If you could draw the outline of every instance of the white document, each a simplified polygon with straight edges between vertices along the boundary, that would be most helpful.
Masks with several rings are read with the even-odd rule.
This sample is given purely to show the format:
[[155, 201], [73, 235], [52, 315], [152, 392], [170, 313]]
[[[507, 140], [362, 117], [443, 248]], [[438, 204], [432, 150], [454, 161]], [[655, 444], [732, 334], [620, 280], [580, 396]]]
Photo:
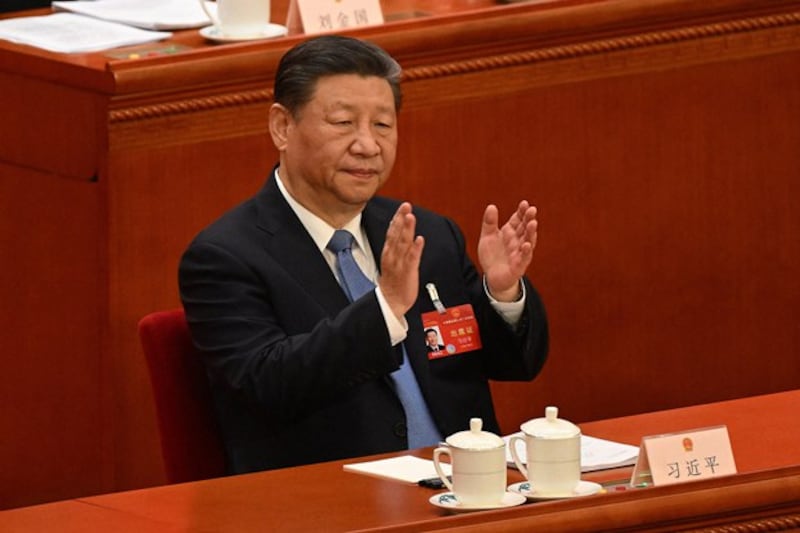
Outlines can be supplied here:
[[49, 15], [15, 18], [0, 20], [0, 39], [33, 46], [55, 52], [66, 53], [90, 52], [123, 46], [139, 44], [156, 41], [170, 37], [172, 33], [150, 31], [70, 13], [57, 13]]
[[78, 0], [76, 1], [56, 1], [52, 2], [53, 9], [73, 12], [109, 21], [117, 22], [141, 28], [159, 30], [173, 30], [194, 28], [211, 25], [211, 21], [203, 10], [198, 0]]
[[[638, 457], [639, 447], [597, 438], [581, 434], [581, 471], [585, 473], [594, 471], [634, 465]], [[502, 437], [506, 443], [506, 455], [509, 465], [514, 465], [510, 450], [510, 440], [512, 436], [522, 436], [521, 431], [515, 434]], [[518, 457], [525, 462], [525, 455], [524, 445], [520, 445], [518, 451]]]
[[[437, 478], [438, 476], [432, 460], [428, 460], [412, 456], [401, 456], [391, 458], [366, 462], [347, 464], [343, 466], [343, 470], [414, 484], [423, 479]], [[452, 474], [450, 464], [440, 462], [443, 471], [447, 476]]]

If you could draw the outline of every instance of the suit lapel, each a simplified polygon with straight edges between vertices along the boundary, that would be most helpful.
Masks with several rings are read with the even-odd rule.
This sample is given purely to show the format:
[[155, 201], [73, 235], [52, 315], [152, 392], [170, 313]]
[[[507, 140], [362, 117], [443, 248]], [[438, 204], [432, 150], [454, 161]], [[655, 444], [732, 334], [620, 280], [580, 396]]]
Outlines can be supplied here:
[[336, 280], [327, 263], [309, 234], [279, 191], [275, 179], [270, 178], [256, 197], [258, 212], [258, 226], [264, 233], [263, 243], [267, 253], [289, 273], [306, 292], [332, 314], [336, 313], [348, 304], [348, 299]]

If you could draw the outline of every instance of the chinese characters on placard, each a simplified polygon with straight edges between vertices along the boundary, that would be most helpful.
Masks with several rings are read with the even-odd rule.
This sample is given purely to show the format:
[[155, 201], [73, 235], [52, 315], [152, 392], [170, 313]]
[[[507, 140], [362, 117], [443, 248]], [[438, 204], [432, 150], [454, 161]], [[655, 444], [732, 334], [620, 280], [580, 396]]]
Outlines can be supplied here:
[[307, 34], [321, 33], [345, 30], [345, 29], [383, 24], [384, 20], [380, 0], [291, 0], [287, 20], [287, 24], [290, 28], [299, 29]]
[[319, 26], [316, 31], [328, 31], [353, 27], [369, 25], [371, 23], [369, 17], [367, 10], [363, 8], [357, 8], [349, 11], [342, 10], [319, 14], [318, 19]]
[[695, 458], [683, 461], [683, 466], [679, 461], [667, 463], [667, 475], [676, 480], [681, 479], [682, 472], [688, 477], [700, 477], [704, 474], [713, 476], [716, 472], [716, 469], [720, 466], [716, 456], [706, 456], [701, 459]]

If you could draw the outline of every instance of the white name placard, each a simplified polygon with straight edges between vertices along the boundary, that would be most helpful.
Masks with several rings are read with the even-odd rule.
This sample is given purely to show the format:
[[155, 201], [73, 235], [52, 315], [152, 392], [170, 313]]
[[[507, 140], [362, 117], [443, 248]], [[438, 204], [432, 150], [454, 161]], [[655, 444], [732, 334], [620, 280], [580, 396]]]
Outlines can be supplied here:
[[737, 473], [729, 436], [726, 426], [716, 426], [676, 433], [644, 437], [640, 447], [640, 453], [630, 482], [631, 486], [656, 485], [666, 485]]
[[302, 32], [306, 34], [313, 34], [331, 32], [359, 27], [383, 24], [384, 19], [379, 0], [291, 0], [287, 20], [287, 26], [294, 32]]

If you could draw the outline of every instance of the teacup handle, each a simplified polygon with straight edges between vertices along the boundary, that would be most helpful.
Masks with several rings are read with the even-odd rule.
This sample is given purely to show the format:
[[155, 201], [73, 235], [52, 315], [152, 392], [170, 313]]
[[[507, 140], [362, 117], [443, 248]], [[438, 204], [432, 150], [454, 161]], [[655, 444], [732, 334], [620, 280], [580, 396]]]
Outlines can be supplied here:
[[443, 453], [450, 457], [450, 463], [452, 466], [452, 458], [451, 449], [444, 447], [439, 447], [434, 450], [433, 455], [433, 459], [434, 467], [438, 475], [450, 492], [453, 492], [453, 486], [451, 482], [441, 469], [440, 462], [440, 457]]
[[518, 449], [517, 442], [521, 442], [525, 443], [525, 439], [522, 437], [517, 435], [510, 438], [509, 444], [511, 455], [516, 466], [527, 480], [528, 476], [527, 469], [523, 463], [520, 459], [518, 453]]
[[220, 26], [219, 19], [213, 14], [212, 14], [207, 5], [207, 0], [198, 0], [201, 7], [208, 17], [212, 23], [212, 24], [216, 26]]

